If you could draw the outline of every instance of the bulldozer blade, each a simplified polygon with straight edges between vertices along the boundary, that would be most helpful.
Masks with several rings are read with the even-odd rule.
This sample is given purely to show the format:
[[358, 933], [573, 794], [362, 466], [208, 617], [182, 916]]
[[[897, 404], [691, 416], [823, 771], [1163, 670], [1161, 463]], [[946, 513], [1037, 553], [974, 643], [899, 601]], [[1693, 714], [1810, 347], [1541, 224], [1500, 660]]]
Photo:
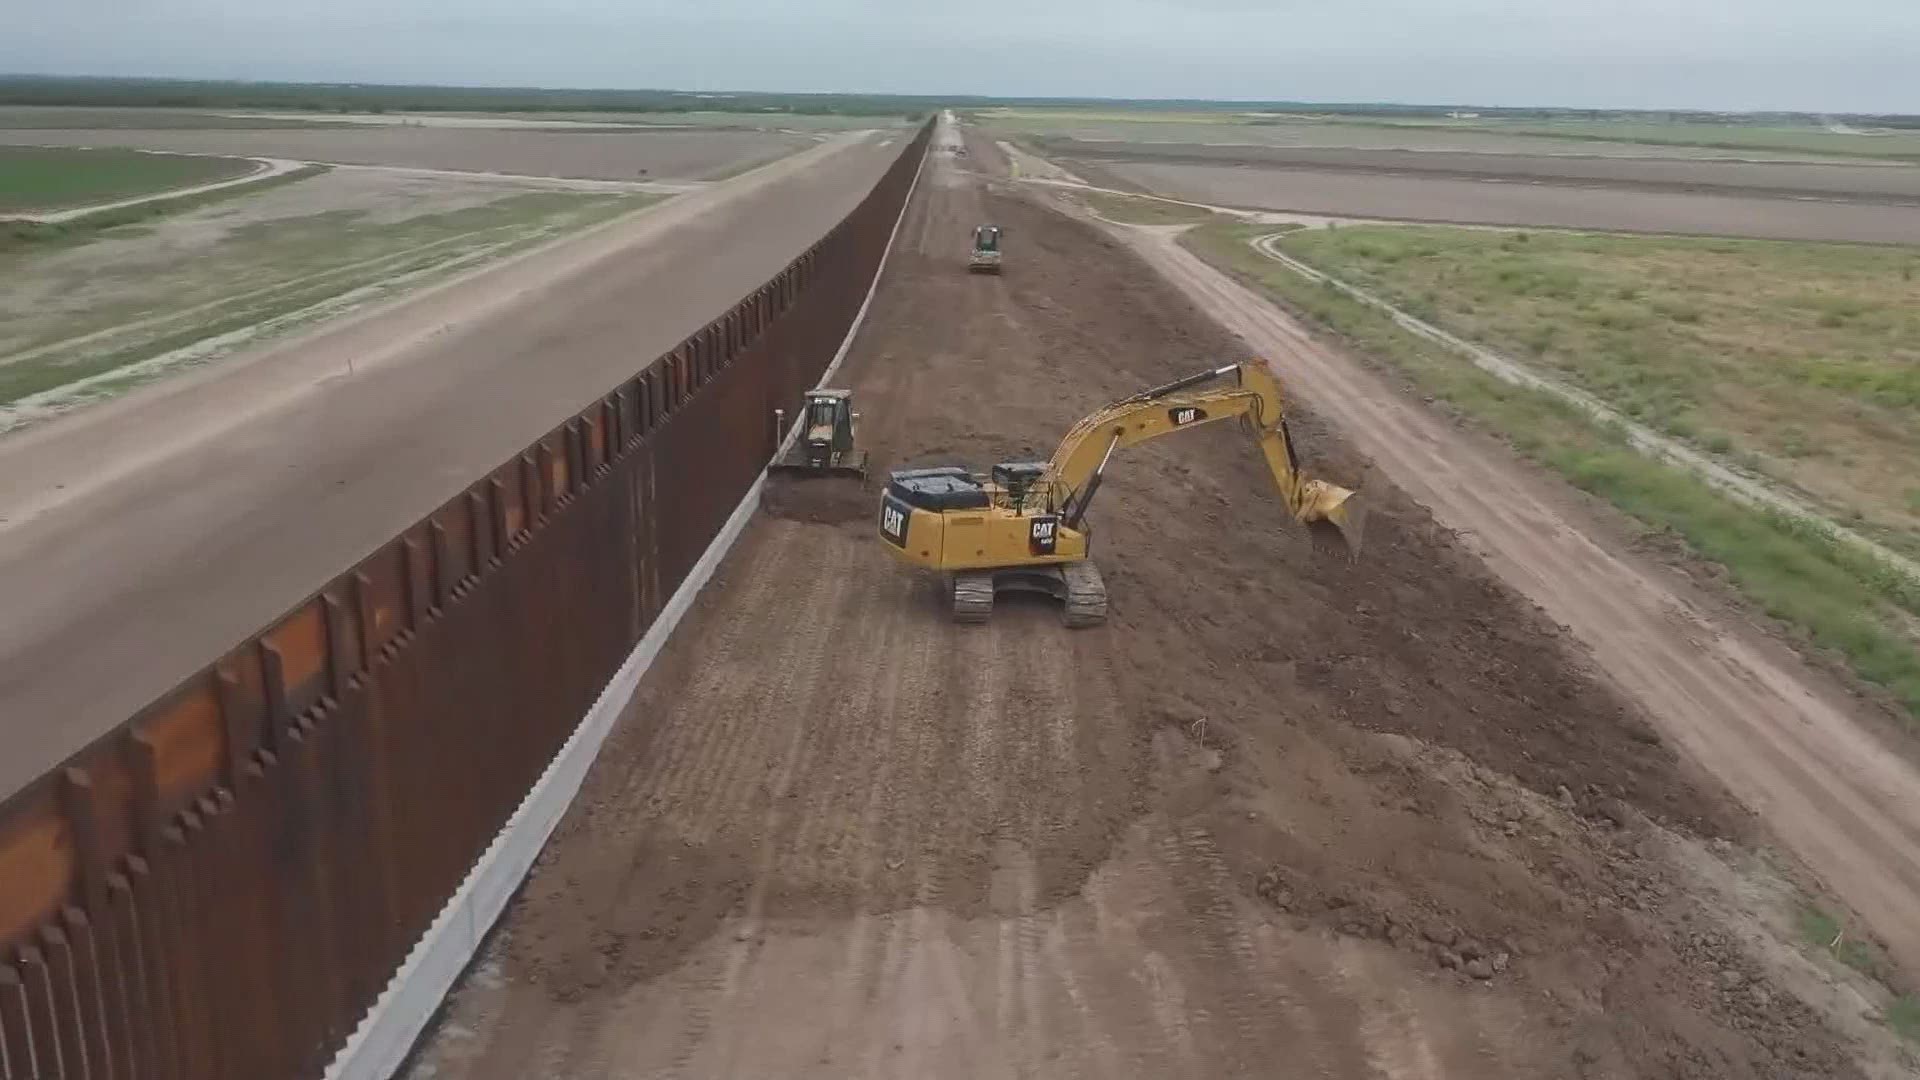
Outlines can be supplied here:
[[839, 463], [826, 465], [814, 465], [807, 463], [803, 450], [770, 465], [767, 472], [771, 475], [806, 478], [835, 477], [858, 479], [864, 481], [867, 476], [867, 454], [863, 451], [857, 451], [843, 456]]

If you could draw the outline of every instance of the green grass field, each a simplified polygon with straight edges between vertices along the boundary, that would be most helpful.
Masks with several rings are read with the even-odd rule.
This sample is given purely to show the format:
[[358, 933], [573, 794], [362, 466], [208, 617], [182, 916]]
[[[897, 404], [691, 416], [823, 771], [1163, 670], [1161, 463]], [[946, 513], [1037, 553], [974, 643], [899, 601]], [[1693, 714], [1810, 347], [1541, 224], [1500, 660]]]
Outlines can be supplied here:
[[254, 162], [242, 159], [161, 154], [119, 149], [88, 149], [0, 146], [0, 213], [57, 210], [116, 201], [243, 176], [258, 168]]
[[241, 199], [329, 172], [332, 167], [325, 165], [309, 165], [292, 171], [247, 182], [200, 191], [145, 200], [131, 204], [95, 210], [53, 224], [23, 219], [0, 219], [0, 255], [28, 248], [48, 248], [83, 244], [109, 230], [125, 228], [149, 220], [174, 215], [218, 203]]
[[[1860, 490], [1881, 496], [1920, 484], [1913, 470], [1920, 430], [1915, 329], [1899, 298], [1914, 296], [1917, 253], [1841, 246], [1521, 234], [1488, 231], [1372, 227], [1294, 233], [1281, 246], [1310, 263], [1400, 303], [1416, 314], [1568, 378], [1627, 411], [1723, 452], [1809, 480], [1847, 478], [1815, 492], [1836, 503]], [[1188, 238], [1195, 250], [1400, 371], [1425, 392], [1504, 437], [1518, 450], [1722, 567], [1742, 594], [1822, 648], [1834, 650], [1863, 678], [1884, 687], [1920, 721], [1920, 586], [1810, 524], [1740, 504], [1689, 474], [1638, 454], [1619, 430], [1600, 424], [1561, 399], [1500, 381], [1454, 351], [1403, 330], [1383, 313], [1258, 255], [1246, 242], [1271, 228], [1222, 223], [1203, 227]], [[1914, 541], [1913, 530], [1884, 527], [1892, 508], [1874, 503], [1884, 539]], [[1909, 526], [1916, 509], [1903, 498], [1901, 512]]]
[[[29, 245], [0, 253], [0, 280], [32, 274], [74, 278], [95, 297], [66, 315], [29, 312], [17, 316], [0, 357], [0, 406], [45, 393], [67, 394], [84, 382], [86, 399], [99, 398], [169, 373], [140, 365], [224, 334], [261, 328], [271, 335], [338, 313], [344, 303], [394, 295], [445, 275], [658, 202], [659, 196], [543, 192], [509, 195], [481, 205], [378, 222], [358, 210], [332, 210], [229, 226], [219, 242], [169, 273], [155, 274], [151, 260], [131, 263], [88, 256], [80, 244]], [[216, 227], [228, 207], [195, 205], [203, 214], [184, 213], [93, 230], [85, 241], [130, 243], [165, 228], [190, 230]]]
[[1455, 332], [1565, 378], [1636, 419], [1751, 466], [1807, 493], [1838, 517], [1859, 519], [1920, 553], [1920, 482], [1910, 466], [1920, 459], [1920, 251], [1850, 245], [1397, 227], [1302, 231], [1283, 242], [1286, 251]]
[[1216, 216], [1213, 212], [1199, 207], [1157, 199], [1090, 192], [1081, 196], [1084, 203], [1097, 214], [1109, 220], [1128, 224], [1157, 225], [1192, 224], [1213, 220]]

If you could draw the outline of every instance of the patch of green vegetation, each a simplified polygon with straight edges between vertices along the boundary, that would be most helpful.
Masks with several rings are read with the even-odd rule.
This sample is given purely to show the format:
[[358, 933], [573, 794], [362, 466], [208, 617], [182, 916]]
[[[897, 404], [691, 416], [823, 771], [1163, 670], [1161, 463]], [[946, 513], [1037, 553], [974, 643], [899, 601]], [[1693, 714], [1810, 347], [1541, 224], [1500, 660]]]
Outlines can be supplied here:
[[1128, 224], [1151, 225], [1193, 224], [1216, 219], [1215, 213], [1204, 208], [1160, 199], [1089, 192], [1081, 196], [1086, 204], [1099, 215], [1109, 220]]
[[251, 195], [326, 173], [330, 167], [314, 164], [254, 182], [176, 197], [150, 200], [135, 205], [104, 210], [55, 223], [46, 223], [17, 220], [0, 221], [0, 254], [35, 245], [66, 244], [86, 241], [106, 231]]
[[1917, 261], [1910, 250], [1855, 245], [1388, 226], [1360, 226], [1298, 234], [1283, 241], [1283, 248], [1313, 265], [1461, 335], [1532, 363], [1633, 417], [1673, 432], [1714, 431], [1768, 462], [1764, 467], [1812, 494], [1837, 516], [1857, 511], [1871, 524], [1920, 539], [1905, 496], [1905, 472], [1896, 463], [1920, 459], [1920, 287], [1907, 272]]
[[1878, 959], [1871, 946], [1865, 942], [1848, 936], [1841, 921], [1829, 912], [1815, 905], [1808, 905], [1801, 910], [1798, 922], [1800, 935], [1807, 944], [1829, 955], [1849, 967], [1866, 974], [1875, 974], [1879, 965]]
[[[330, 211], [301, 218], [257, 222], [232, 230], [220, 258], [221, 273], [209, 275], [180, 274], [167, 279], [161, 292], [142, 294], [137, 307], [182, 309], [182, 314], [131, 334], [0, 365], [0, 405], [89, 380], [88, 393], [101, 396], [155, 377], [157, 373], [134, 373], [102, 379], [139, 363], [228, 334], [315, 311], [353, 291], [395, 282], [402, 288], [415, 287], [425, 278], [465, 268], [479, 259], [495, 258], [659, 201], [659, 197], [529, 193], [463, 209], [393, 221], [370, 222], [363, 211]], [[68, 339], [89, 329], [68, 326], [58, 336]], [[244, 283], [247, 292], [234, 293], [235, 283]]]
[[717, 110], [772, 113], [924, 117], [927, 112], [949, 102], [944, 98], [914, 95], [740, 92], [721, 94], [687, 91], [356, 84], [327, 84], [17, 75], [0, 77], [0, 104], [107, 108], [278, 110], [342, 113], [432, 111], [471, 112], [689, 112]]
[[1887, 1026], [1898, 1035], [1909, 1041], [1920, 1043], [1920, 995], [1906, 994], [1898, 997], [1885, 1009], [1884, 1018]]
[[153, 153], [124, 149], [90, 149], [0, 145], [0, 213], [57, 210], [110, 202], [243, 176], [259, 167], [245, 159]]
[[[1403, 330], [1383, 313], [1325, 284], [1315, 283], [1253, 252], [1247, 240], [1266, 231], [1255, 226], [1207, 225], [1189, 234], [1187, 242], [1199, 253], [1263, 287], [1289, 307], [1345, 337], [1361, 351], [1393, 365], [1427, 392], [1506, 438], [1522, 454], [1553, 469], [1579, 487], [1605, 499], [1650, 528], [1679, 537], [1697, 555], [1725, 567], [1738, 590], [1772, 616], [1793, 627], [1816, 646], [1837, 651], [1860, 677], [1886, 688], [1916, 720], [1920, 720], [1920, 653], [1889, 606], [1920, 616], [1920, 585], [1812, 523], [1738, 503], [1692, 475], [1637, 453], [1618, 428], [1598, 423], [1561, 398], [1499, 380], [1452, 350]], [[1652, 390], [1641, 413], [1649, 412], [1668, 388], [1647, 375]], [[1412, 237], [1373, 238], [1371, 242], [1414, 243]], [[1629, 365], [1620, 379], [1630, 389], [1636, 376]], [[1320, 241], [1322, 235], [1301, 233], [1298, 239]]]

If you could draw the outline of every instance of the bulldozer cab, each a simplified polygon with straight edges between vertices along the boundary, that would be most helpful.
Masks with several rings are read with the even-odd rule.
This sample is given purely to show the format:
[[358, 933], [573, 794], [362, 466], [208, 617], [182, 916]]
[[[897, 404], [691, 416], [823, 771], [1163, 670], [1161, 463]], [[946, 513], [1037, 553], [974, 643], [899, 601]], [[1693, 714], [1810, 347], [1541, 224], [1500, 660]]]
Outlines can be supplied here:
[[1001, 228], [997, 226], [987, 225], [977, 226], [974, 231], [973, 240], [973, 251], [987, 253], [996, 253], [1000, 250]]
[[[769, 471], [774, 474], [804, 476], [842, 476], [865, 480], [868, 454], [856, 445], [857, 414], [853, 412], [851, 391], [835, 389], [816, 389], [806, 392], [798, 435], [778, 459], [770, 464]], [[774, 410], [775, 440], [785, 440], [790, 430], [784, 410]]]
[[842, 452], [853, 448], [851, 393], [843, 390], [814, 390], [807, 394], [804, 440], [811, 444], [821, 445], [833, 452]]

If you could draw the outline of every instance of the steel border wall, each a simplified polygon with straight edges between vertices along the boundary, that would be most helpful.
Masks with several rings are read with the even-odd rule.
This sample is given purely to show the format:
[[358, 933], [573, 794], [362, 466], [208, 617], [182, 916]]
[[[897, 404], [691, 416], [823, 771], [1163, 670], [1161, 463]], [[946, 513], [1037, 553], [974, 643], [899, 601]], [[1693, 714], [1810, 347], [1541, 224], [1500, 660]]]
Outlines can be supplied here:
[[754, 484], [780, 439], [772, 411], [798, 415], [799, 398], [834, 358], [868, 293], [934, 129], [930, 121], [845, 220], [765, 285], [123, 725], [0, 804], [0, 1080], [99, 1080], [124, 1077], [255, 1080], [320, 1075], [651, 626]]

